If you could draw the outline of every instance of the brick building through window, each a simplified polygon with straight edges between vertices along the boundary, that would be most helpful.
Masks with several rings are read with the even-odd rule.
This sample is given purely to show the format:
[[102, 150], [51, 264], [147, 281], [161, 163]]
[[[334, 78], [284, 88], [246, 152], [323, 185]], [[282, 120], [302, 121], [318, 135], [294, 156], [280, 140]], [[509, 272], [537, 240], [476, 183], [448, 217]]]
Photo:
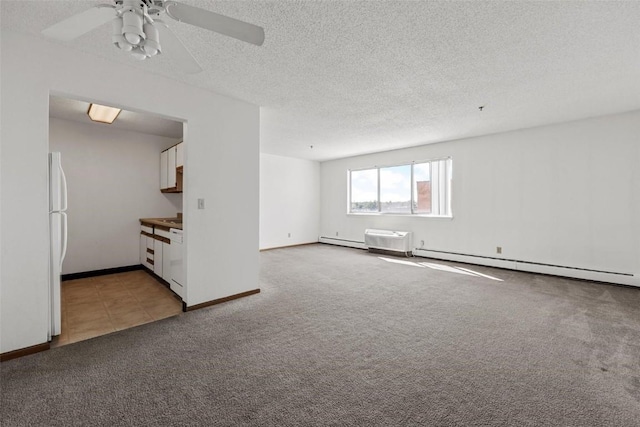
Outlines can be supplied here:
[[431, 202], [432, 194], [431, 185], [431, 181], [417, 181], [417, 212], [422, 213], [431, 213]]

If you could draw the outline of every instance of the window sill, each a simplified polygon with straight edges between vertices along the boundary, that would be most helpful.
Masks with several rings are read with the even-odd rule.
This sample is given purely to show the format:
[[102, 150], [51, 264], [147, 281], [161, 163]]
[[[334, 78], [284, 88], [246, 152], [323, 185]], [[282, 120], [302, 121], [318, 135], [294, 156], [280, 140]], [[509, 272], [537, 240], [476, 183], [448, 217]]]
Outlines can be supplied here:
[[421, 214], [399, 213], [352, 213], [348, 212], [346, 216], [386, 216], [409, 217], [426, 218], [441, 219], [452, 220], [454, 216], [450, 215], [439, 215]]

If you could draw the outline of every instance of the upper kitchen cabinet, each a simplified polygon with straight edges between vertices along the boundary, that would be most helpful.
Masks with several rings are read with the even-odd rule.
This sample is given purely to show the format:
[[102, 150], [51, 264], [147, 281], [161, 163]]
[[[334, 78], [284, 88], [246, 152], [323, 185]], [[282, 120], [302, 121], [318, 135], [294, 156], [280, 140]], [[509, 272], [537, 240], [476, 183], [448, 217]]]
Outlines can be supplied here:
[[182, 192], [183, 182], [184, 157], [184, 156], [184, 143], [182, 142], [176, 145], [176, 171], [177, 177], [176, 175], [177, 188], [179, 192]]
[[177, 190], [176, 171], [176, 150], [177, 152], [175, 145], [167, 150], [168, 154], [167, 159], [168, 166], [167, 181], [167, 190]]
[[183, 144], [182, 142], [176, 145], [176, 168], [180, 168], [184, 166], [184, 153]]
[[160, 156], [160, 188], [162, 192], [170, 192], [177, 193], [182, 192], [183, 172], [184, 155], [183, 152], [183, 143], [180, 143], [162, 152]]
[[168, 189], [168, 150], [164, 150], [166, 151], [161, 152], [160, 159], [160, 187], [161, 191]]

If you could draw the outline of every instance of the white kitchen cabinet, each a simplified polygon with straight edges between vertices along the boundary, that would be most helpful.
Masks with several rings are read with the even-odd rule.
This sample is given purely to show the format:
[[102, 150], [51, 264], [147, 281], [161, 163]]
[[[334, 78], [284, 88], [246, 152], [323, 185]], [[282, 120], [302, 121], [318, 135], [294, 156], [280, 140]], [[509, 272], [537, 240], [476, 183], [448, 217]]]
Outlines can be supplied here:
[[176, 145], [176, 168], [179, 167], [183, 167], [184, 165], [184, 146], [182, 142]]
[[168, 151], [162, 151], [160, 157], [160, 189], [162, 190], [168, 188]]
[[163, 256], [162, 261], [162, 273], [161, 277], [165, 280], [170, 283], [171, 281], [171, 247], [170, 243], [163, 242], [162, 245]]
[[[160, 188], [162, 192], [169, 193], [181, 193], [183, 190], [183, 174], [184, 152], [182, 142], [161, 152], [160, 159]], [[179, 166], [181, 171], [176, 170]]]
[[146, 264], [146, 260], [147, 248], [146, 241], [147, 237], [145, 235], [141, 234], [140, 235], [140, 246], [139, 250], [140, 254], [139, 258], [140, 260], [140, 264], [144, 265]]
[[154, 262], [154, 254], [150, 251], [153, 251], [154, 245], [154, 240], [152, 237], [146, 236], [146, 248], [147, 248], [146, 252], [146, 257], [144, 265], [149, 269], [153, 271], [154, 267], [155, 266], [151, 263]]
[[163, 246], [163, 242], [154, 238], [154, 261], [153, 270], [156, 275], [162, 277], [163, 273], [163, 261], [164, 255]]
[[176, 146], [167, 149], [168, 157], [168, 161], [167, 159], [168, 167], [167, 188], [171, 188], [173, 189], [177, 188], [176, 161], [176, 155], [177, 151]]

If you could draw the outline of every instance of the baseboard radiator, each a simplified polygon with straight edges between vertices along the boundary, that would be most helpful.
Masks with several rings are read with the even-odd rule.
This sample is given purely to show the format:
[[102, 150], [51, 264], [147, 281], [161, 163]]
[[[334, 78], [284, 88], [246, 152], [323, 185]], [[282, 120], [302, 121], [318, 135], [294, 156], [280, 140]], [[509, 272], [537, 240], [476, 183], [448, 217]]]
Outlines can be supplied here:
[[573, 278], [592, 281], [625, 285], [629, 286], [640, 287], [640, 275], [627, 272], [620, 272], [599, 270], [567, 266], [548, 264], [530, 261], [483, 256], [425, 249], [415, 248], [414, 255], [420, 257], [487, 266], [519, 271]]
[[[631, 286], [640, 288], [640, 274], [631, 272], [620, 272], [595, 270], [566, 266], [544, 264], [528, 261], [460, 253], [421, 248], [411, 248], [413, 256], [457, 262], [533, 273], [544, 274], [600, 282]], [[324, 236], [319, 236], [320, 243], [366, 250], [367, 246], [364, 242]], [[397, 254], [402, 252], [393, 252]]]
[[404, 231], [397, 231], [373, 229], [365, 229], [365, 246], [371, 251], [387, 251], [401, 253], [407, 256], [412, 255], [412, 232]]

